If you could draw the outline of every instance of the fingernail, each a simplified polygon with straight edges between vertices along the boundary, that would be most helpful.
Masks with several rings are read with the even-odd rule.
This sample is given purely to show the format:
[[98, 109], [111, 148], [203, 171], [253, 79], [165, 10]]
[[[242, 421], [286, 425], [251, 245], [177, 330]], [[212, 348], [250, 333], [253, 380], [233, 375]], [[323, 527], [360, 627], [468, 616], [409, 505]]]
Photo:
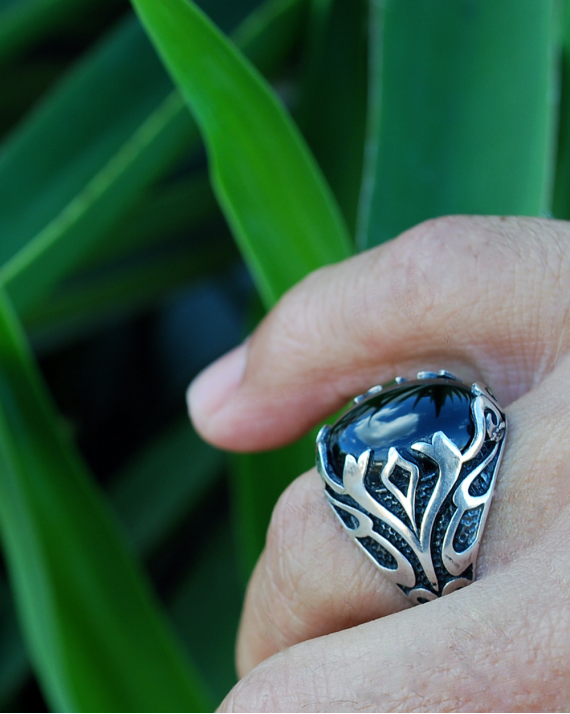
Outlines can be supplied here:
[[215, 413], [226, 403], [242, 381], [247, 359], [247, 343], [244, 343], [219, 359], [199, 374], [191, 383], [187, 392], [187, 400], [188, 408], [191, 418], [198, 420], [203, 417], [208, 417]]

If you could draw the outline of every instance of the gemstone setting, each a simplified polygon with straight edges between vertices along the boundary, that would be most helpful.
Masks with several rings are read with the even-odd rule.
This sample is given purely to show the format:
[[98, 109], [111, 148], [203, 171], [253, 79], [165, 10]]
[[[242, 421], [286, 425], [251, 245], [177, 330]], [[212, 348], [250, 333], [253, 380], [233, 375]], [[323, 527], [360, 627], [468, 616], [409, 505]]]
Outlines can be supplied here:
[[413, 382], [397, 377], [396, 383], [383, 388], [379, 384], [354, 400], [355, 405], [332, 426], [324, 426], [317, 439], [317, 464], [325, 485], [326, 496], [345, 529], [384, 574], [393, 580], [416, 604], [444, 595], [472, 582], [478, 549], [492, 494], [506, 432], [505, 416], [490, 392], [476, 384], [469, 386], [443, 370], [439, 373], [421, 372]]

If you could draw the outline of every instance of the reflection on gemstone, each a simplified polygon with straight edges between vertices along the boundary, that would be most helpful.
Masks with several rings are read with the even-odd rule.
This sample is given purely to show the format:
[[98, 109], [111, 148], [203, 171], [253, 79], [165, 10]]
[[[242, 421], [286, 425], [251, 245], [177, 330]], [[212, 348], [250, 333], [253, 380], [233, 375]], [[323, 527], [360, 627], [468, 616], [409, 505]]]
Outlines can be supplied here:
[[[417, 427], [417, 423], [420, 416], [416, 413], [395, 417], [382, 411], [379, 411], [367, 420], [361, 420], [354, 428], [355, 433], [363, 442], [369, 439], [373, 439], [375, 443], [380, 443], [397, 438], [402, 438], [412, 435]], [[388, 409], [385, 411], [392, 411]]]
[[341, 477], [346, 455], [351, 454], [356, 458], [369, 448], [373, 451], [371, 464], [377, 467], [386, 461], [389, 448], [394, 446], [405, 456], [414, 458], [409, 446], [418, 441], [430, 441], [433, 434], [438, 431], [444, 432], [460, 450], [465, 449], [471, 440], [474, 432], [470, 411], [471, 394], [468, 385], [439, 378], [435, 379], [413, 381], [391, 387], [366, 399], [354, 407], [338, 420], [331, 430], [329, 442], [329, 457], [337, 474]]

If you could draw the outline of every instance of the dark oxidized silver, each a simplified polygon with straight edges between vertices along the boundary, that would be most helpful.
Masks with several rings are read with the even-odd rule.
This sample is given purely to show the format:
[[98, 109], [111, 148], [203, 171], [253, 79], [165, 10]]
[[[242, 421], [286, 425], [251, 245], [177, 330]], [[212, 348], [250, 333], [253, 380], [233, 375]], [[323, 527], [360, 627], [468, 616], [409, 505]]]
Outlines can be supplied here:
[[[317, 466], [325, 485], [326, 496], [346, 531], [386, 577], [395, 582], [415, 605], [450, 593], [471, 583], [475, 578], [475, 565], [501, 459], [506, 433], [505, 415], [488, 389], [477, 384], [466, 385], [446, 371], [418, 373], [416, 382], [398, 378], [391, 387], [376, 386], [354, 399], [355, 405], [334, 427], [324, 426], [317, 436]], [[450, 400], [454, 399], [453, 385], [462, 390], [460, 398], [469, 402], [466, 408], [469, 419], [466, 443], [458, 446], [451, 433], [438, 430], [402, 446], [383, 445], [375, 454], [375, 446], [366, 444], [352, 453], [342, 452], [343, 464], [332, 454], [332, 430], [339, 436], [338, 423], [350, 425], [351, 413], [367, 419], [366, 405], [382, 402], [379, 398], [398, 398], [398, 389], [413, 394], [414, 384], [421, 396], [423, 390], [450, 384]], [[390, 423], [384, 421], [381, 425], [390, 438]]]

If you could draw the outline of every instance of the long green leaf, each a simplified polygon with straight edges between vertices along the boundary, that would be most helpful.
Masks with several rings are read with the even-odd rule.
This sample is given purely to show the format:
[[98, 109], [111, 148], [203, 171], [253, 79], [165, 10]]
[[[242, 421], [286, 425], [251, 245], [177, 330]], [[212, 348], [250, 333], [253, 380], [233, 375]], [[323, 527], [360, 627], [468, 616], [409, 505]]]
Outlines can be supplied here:
[[[326, 263], [346, 257], [350, 253], [349, 240], [337, 207], [297, 132], [266, 86], [238, 54], [193, 7], [182, 2], [155, 3], [137, 0], [135, 4], [195, 114], [209, 146], [214, 186], [243, 253], [251, 268], [266, 305], [270, 305], [287, 289], [308, 272]], [[269, 514], [280, 492], [300, 471], [309, 467], [313, 459], [313, 447], [305, 440], [288, 448], [284, 453], [243, 457], [237, 460], [236, 511], [243, 571], [249, 572], [262, 547]]]
[[553, 191], [552, 213], [556, 219], [570, 220], [570, 3], [564, 2], [563, 22], [561, 24], [561, 38], [562, 46], [560, 76], [560, 104], [558, 130], [558, 138], [557, 161], [555, 180]]
[[121, 543], [114, 521], [69, 443], [62, 436], [57, 419], [26, 346], [15, 317], [6, 299], [0, 300], [0, 530], [25, 635], [35, 667], [51, 706], [58, 711], [197, 711], [209, 708], [206, 696], [167, 628], [142, 576]]
[[102, 265], [92, 274], [78, 274], [58, 287], [49, 297], [26, 314], [25, 326], [30, 333], [36, 346], [65, 342], [89, 332], [110, 320], [114, 322], [142, 309], [147, 308], [195, 280], [204, 278], [238, 258], [237, 252], [229, 236], [223, 236], [219, 239], [203, 239], [186, 243], [180, 240], [162, 245], [159, 252], [153, 251], [145, 255], [136, 255], [115, 265]]
[[[128, 542], [143, 557], [151, 554], [185, 514], [195, 512], [204, 494], [219, 478], [224, 455], [198, 439], [185, 418], [182, 422], [174, 424], [162, 433], [113, 479], [109, 494], [111, 507], [116, 512]], [[15, 617], [13, 599], [5, 581], [0, 580], [0, 708], [6, 709], [10, 700], [30, 675], [29, 662]], [[199, 669], [203, 672], [203, 658], [198, 650], [202, 640], [201, 634], [193, 631], [182, 607], [178, 607], [174, 615], [174, 624], [177, 631], [188, 645]], [[240, 596], [235, 597], [235, 587], [233, 591], [224, 590], [223, 596], [236, 621], [239, 614]], [[211, 634], [212, 648], [220, 645], [219, 621], [216, 621], [216, 632]], [[187, 577], [192, 589], [202, 581], [197, 571]], [[225, 553], [223, 557], [230, 579], [236, 564], [228, 562]], [[218, 653], [226, 662], [234, 646], [230, 645], [226, 650]], [[187, 587], [182, 586], [179, 600], [186, 600]], [[210, 587], [211, 582], [210, 578], [203, 583], [203, 587]], [[220, 698], [220, 692], [215, 690], [214, 699]], [[206, 667], [209, 680], [212, 673]], [[209, 553], [216, 560], [217, 554]]]
[[307, 37], [300, 105], [295, 114], [301, 129], [335, 195], [344, 215], [351, 234], [355, 235], [364, 156], [368, 72], [367, 37], [368, 1], [362, 0], [313, 0], [311, 29]]
[[33, 42], [52, 31], [63, 20], [80, 13], [91, 5], [95, 4], [95, 0], [0, 0], [0, 63], [5, 62], [24, 50]]
[[6, 136], [18, 123], [29, 109], [38, 102], [38, 97], [45, 93], [57, 80], [63, 71], [64, 63], [60, 58], [49, 62], [35, 59], [28, 62], [18, 63], [8, 72], [0, 73], [0, 95], [2, 102], [2, 111], [0, 115], [0, 137]]
[[348, 235], [337, 206], [297, 131], [279, 101], [253, 68], [192, 3], [181, 0], [133, 0], [134, 5], [163, 59], [193, 111], [208, 145], [214, 188], [266, 305], [272, 305], [280, 295], [309, 272], [325, 264], [347, 257], [351, 251]]
[[183, 151], [193, 131], [191, 119], [182, 112], [182, 106], [136, 22], [131, 17], [71, 75], [56, 93], [12, 138], [0, 155], [0, 227], [3, 237], [0, 247], [0, 280], [8, 289], [18, 309], [24, 309], [34, 302], [78, 260], [89, 246], [136, 197], [141, 187], [163, 170]]
[[368, 145], [369, 160], [363, 198], [359, 242], [363, 248], [392, 238], [422, 220], [450, 213], [480, 213], [538, 215], [549, 208], [552, 165], [557, 44], [555, 0], [440, 0], [434, 4], [418, 0], [374, 0], [372, 73], [375, 101], [372, 108]]
[[9, 711], [10, 701], [29, 676], [30, 672], [27, 655], [17, 622], [14, 603], [6, 580], [0, 580], [0, 708], [4, 711]]
[[236, 566], [233, 538], [229, 524], [224, 524], [212, 532], [195, 565], [180, 584], [170, 604], [169, 609], [177, 630], [216, 700], [221, 701], [237, 680], [234, 661], [235, 643], [244, 591]]
[[[87, 56], [3, 145], [0, 155], [0, 187], [3, 200], [0, 206], [0, 223], [4, 237], [0, 246], [0, 264], [6, 264], [28, 245], [31, 239], [42, 232], [77, 196], [79, 191], [112, 160], [124, 145], [170, 94], [172, 86], [162, 69], [135, 18], [129, 17]], [[109, 75], [115, 80], [109, 83]]]
[[149, 554], [200, 498], [219, 475], [223, 462], [223, 454], [203, 442], [191, 428], [186, 418], [182, 423], [173, 426], [132, 462], [113, 483], [110, 493], [110, 499], [125, 530], [129, 543], [140, 553]]
[[104, 240], [96, 243], [78, 266], [78, 270], [106, 263], [111, 259], [123, 258], [159, 245], [175, 235], [193, 235], [196, 229], [201, 227], [219, 211], [208, 177], [201, 172], [189, 178], [167, 183], [144, 192], [134, 207], [123, 215], [107, 232]]
[[[62, 86], [0, 152], [0, 236], [0, 282], [6, 286], [18, 310], [24, 311], [33, 305], [82, 259], [98, 241], [104, 240], [114, 223], [134, 204], [141, 192], [199, 139], [196, 130], [178, 93], [174, 91], [137, 24], [128, 19], [121, 28], [74, 72]], [[246, 51], [250, 48], [260, 66], [272, 70], [288, 50], [298, 33], [304, 0], [277, 1], [258, 11], [239, 35]]]

